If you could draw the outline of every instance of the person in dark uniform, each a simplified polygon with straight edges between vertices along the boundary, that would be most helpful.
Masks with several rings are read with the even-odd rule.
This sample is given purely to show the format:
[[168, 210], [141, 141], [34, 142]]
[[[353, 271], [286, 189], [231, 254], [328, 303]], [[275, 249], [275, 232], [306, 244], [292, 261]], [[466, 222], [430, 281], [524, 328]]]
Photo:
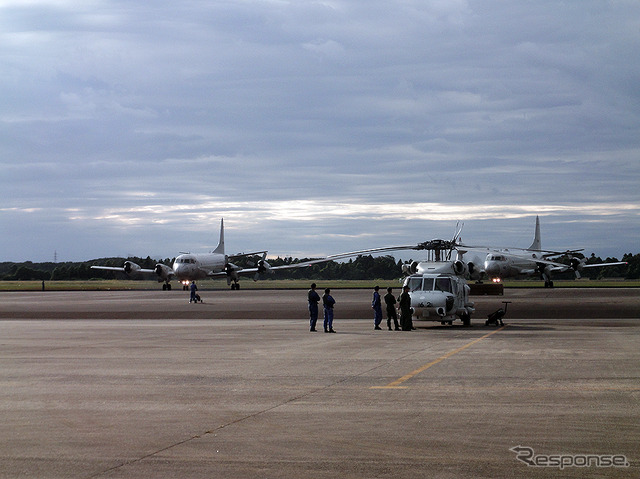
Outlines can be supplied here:
[[324, 333], [335, 333], [332, 327], [334, 311], [333, 310], [335, 302], [334, 298], [330, 294], [330, 290], [331, 289], [327, 288], [322, 298], [324, 309]]
[[321, 299], [316, 290], [317, 284], [312, 282], [311, 288], [308, 292], [308, 304], [310, 319], [310, 332], [315, 332], [316, 325], [318, 317], [318, 303]]
[[381, 298], [379, 292], [379, 286], [375, 286], [373, 295], [372, 304], [372, 308], [374, 311], [374, 330], [381, 330], [380, 325], [382, 319]]
[[387, 294], [383, 297], [386, 305], [387, 321], [388, 330], [392, 330], [391, 325], [391, 320], [393, 319], [395, 330], [398, 331], [400, 330], [395, 304], [396, 305], [397, 301], [392, 292], [393, 291], [391, 287], [387, 287]]
[[399, 299], [399, 304], [401, 313], [400, 320], [400, 324], [403, 331], [411, 331], [413, 328], [412, 319], [411, 302], [411, 298], [409, 294], [409, 286], [404, 286], [403, 291]]
[[197, 304], [197, 293], [196, 293], [198, 289], [194, 279], [192, 282], [190, 286], [190, 298], [189, 302], [196, 302]]

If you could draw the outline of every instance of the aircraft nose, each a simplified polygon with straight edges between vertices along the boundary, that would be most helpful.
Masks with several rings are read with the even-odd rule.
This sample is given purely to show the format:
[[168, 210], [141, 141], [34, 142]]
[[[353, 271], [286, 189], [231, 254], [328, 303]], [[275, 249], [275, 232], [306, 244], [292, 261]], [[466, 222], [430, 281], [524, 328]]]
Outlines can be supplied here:
[[490, 261], [489, 261], [485, 263], [485, 270], [488, 276], [496, 276], [500, 273], [500, 269], [499, 265], [494, 262]]
[[176, 275], [177, 276], [179, 277], [187, 272], [186, 269], [186, 265], [184, 264], [174, 264], [173, 268]]

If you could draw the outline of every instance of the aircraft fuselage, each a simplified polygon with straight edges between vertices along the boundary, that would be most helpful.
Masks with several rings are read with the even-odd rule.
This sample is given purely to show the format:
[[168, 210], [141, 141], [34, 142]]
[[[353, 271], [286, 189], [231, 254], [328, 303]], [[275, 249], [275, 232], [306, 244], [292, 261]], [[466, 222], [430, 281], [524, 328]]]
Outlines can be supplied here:
[[486, 273], [491, 279], [498, 278], [509, 278], [533, 274], [536, 270], [537, 264], [535, 254], [531, 254], [531, 258], [511, 256], [497, 252], [488, 254], [485, 261], [484, 268]]
[[204, 279], [208, 277], [211, 272], [215, 273], [224, 271], [226, 263], [225, 259], [225, 255], [214, 253], [200, 253], [198, 254], [182, 254], [176, 257], [173, 264], [173, 269], [175, 277], [181, 281], [188, 281]]

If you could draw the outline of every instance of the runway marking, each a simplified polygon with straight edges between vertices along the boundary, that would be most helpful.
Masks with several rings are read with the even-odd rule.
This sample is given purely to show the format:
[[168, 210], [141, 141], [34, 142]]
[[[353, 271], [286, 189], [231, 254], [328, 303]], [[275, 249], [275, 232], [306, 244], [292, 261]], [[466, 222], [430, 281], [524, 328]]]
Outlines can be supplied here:
[[369, 389], [407, 389], [407, 386], [401, 386], [399, 385], [412, 378], [418, 374], [454, 355], [466, 349], [488, 337], [499, 332], [508, 326], [506, 325], [496, 330], [489, 333], [468, 343], [465, 345], [447, 353], [444, 355], [429, 363], [424, 365], [419, 368], [392, 382], [385, 386], [374, 386]]

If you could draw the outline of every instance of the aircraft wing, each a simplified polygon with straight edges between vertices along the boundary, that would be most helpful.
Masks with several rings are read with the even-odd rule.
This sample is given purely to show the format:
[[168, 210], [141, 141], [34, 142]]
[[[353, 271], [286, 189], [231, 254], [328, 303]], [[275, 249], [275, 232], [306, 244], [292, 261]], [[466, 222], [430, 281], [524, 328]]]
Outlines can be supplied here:
[[456, 245], [456, 249], [469, 251], [473, 251], [490, 253], [492, 252], [510, 254], [516, 257], [521, 256], [529, 255], [532, 253], [543, 253], [539, 256], [544, 259], [556, 256], [569, 255], [573, 255], [585, 250], [583, 249], [578, 249], [562, 251], [562, 252], [550, 250], [534, 249], [527, 249], [519, 247], [493, 247], [477, 245], [468, 245], [460, 243]]
[[156, 274], [156, 270], [152, 269], [144, 269], [140, 268], [138, 269], [126, 266], [122, 267], [118, 267], [98, 266], [94, 265], [89, 268], [93, 269], [113, 271], [120, 272], [127, 274], [133, 274], [131, 273], [139, 274], [137, 273], [144, 274]]
[[298, 268], [307, 267], [320, 262], [331, 261], [328, 259], [322, 259], [311, 261], [291, 264], [272, 267], [265, 261], [261, 267], [256, 267], [246, 268], [236, 267], [230, 271], [226, 271], [215, 272], [211, 271], [206, 274], [210, 278], [235, 277], [238, 275], [254, 275], [254, 281], [257, 281], [262, 273], [278, 270]]
[[[573, 266], [544, 259], [538, 259], [536, 260], [531, 260], [539, 264], [544, 264], [552, 266], [552, 271], [564, 271], [570, 268], [573, 268]], [[627, 262], [615, 262], [607, 263], [587, 264], [580, 260], [575, 259], [576, 263], [576, 267], [585, 268], [600, 267], [622, 265], [627, 265]]]
[[261, 255], [267, 253], [267, 251], [256, 251], [258, 252], [241, 253], [237, 253], [233, 255], [228, 255], [229, 260], [250, 256]]
[[629, 263], [627, 262], [612, 262], [610, 263], [587, 264], [582, 264], [582, 268], [601, 267], [607, 266], [626, 265]]
[[[584, 268], [624, 265], [629, 264], [626, 262], [616, 262], [592, 264], [585, 264], [584, 260], [573, 258], [570, 265], [564, 264], [542, 259], [536, 260], [536, 263], [543, 269], [551, 273], [565, 272], [566, 271], [571, 270], [576, 274], [576, 278], [580, 278], [580, 271]], [[545, 267], [542, 265], [548, 265]]]

